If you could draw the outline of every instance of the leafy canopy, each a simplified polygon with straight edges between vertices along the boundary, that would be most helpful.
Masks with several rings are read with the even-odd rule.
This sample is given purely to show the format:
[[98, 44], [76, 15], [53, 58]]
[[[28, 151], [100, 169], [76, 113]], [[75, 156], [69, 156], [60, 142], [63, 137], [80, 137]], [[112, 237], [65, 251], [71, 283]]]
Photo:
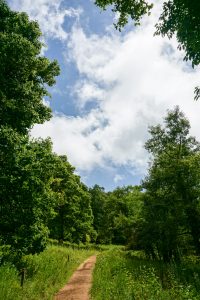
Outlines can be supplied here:
[[41, 34], [38, 24], [29, 20], [28, 16], [24, 13], [12, 12], [4, 0], [0, 0], [0, 112], [0, 243], [7, 244], [14, 250], [20, 254], [38, 252], [44, 249], [48, 233], [47, 220], [52, 216], [55, 203], [55, 195], [52, 190], [51, 183], [57, 163], [57, 157], [52, 151], [52, 146], [50, 140], [43, 140], [33, 141], [29, 139], [28, 132], [31, 127], [36, 123], [42, 123], [51, 117], [51, 110], [47, 106], [43, 104], [43, 98], [48, 95], [47, 88], [55, 83], [55, 78], [59, 73], [59, 68], [56, 61], [51, 62], [40, 54], [43, 45], [40, 40]]
[[47, 221], [53, 216], [53, 209], [56, 202], [56, 198], [51, 186], [57, 167], [57, 156], [52, 151], [52, 144], [49, 139], [43, 140], [29, 141], [28, 136], [24, 136], [9, 128], [4, 128], [1, 130], [0, 141], [0, 197], [1, 201], [0, 206], [0, 240], [4, 243], [9, 245], [20, 253], [32, 253], [39, 252], [44, 249], [48, 235]]
[[[155, 34], [164, 36], [167, 35], [170, 39], [175, 33], [179, 45], [178, 47], [180, 51], [182, 48], [185, 52], [184, 60], [190, 60], [193, 67], [200, 64], [200, 0], [166, 0], [163, 4], [163, 10], [161, 14], [158, 22], [156, 25], [156, 32]], [[128, 23], [129, 18], [135, 21], [135, 25], [140, 24], [140, 20], [142, 16], [146, 14], [150, 14], [151, 8], [154, 6], [146, 0], [96, 0], [95, 3], [96, 5], [105, 10], [111, 4], [114, 12], [119, 14], [118, 22], [115, 25], [116, 28], [120, 30]], [[200, 90], [197, 86], [195, 89], [195, 99], [198, 99], [200, 96]]]
[[130, 243], [134, 229], [140, 217], [140, 213], [142, 208], [142, 193], [140, 187], [135, 186], [119, 187], [111, 192], [105, 192], [103, 188], [97, 185], [89, 190], [91, 195], [91, 204], [94, 217], [94, 221], [93, 225], [97, 233], [97, 243], [104, 243], [125, 244]]
[[92, 237], [94, 231], [92, 227], [93, 217], [90, 202], [90, 195], [88, 191], [86, 186], [80, 181], [80, 177], [74, 174], [74, 168], [70, 165], [65, 156], [61, 156], [57, 158], [60, 160], [57, 169], [56, 175], [54, 179], [52, 184], [52, 188], [54, 192], [57, 199], [57, 203], [55, 207], [55, 215], [53, 219], [49, 222], [50, 236], [53, 238], [60, 240], [65, 240], [78, 243], [81, 242], [85, 242]]
[[25, 133], [36, 123], [42, 123], [46, 120], [49, 120], [51, 116], [51, 110], [43, 102], [43, 98], [48, 95], [47, 86], [52, 86], [55, 82], [55, 78], [59, 73], [59, 68], [56, 61], [51, 62], [45, 57], [41, 56], [42, 43], [40, 42], [41, 33], [37, 22], [30, 21], [26, 13], [18, 13], [10, 10], [5, 1], [0, 0], [0, 87], [0, 126], [9, 126], [21, 133]]
[[135, 25], [139, 25], [140, 23], [141, 16], [142, 16], [147, 13], [149, 13], [153, 5], [148, 3], [144, 0], [127, 0], [129, 1], [125, 0], [124, 1], [120, 0], [95, 0], [95, 4], [105, 10], [108, 5], [112, 5], [113, 7], [113, 12], [119, 14], [118, 22], [115, 25], [116, 29], [118, 29], [121, 31], [122, 28], [128, 23], [129, 17], [133, 20], [135, 21]]
[[180, 254], [184, 247], [188, 248], [192, 245], [198, 254], [200, 251], [200, 229], [199, 192], [200, 175], [199, 177], [200, 155], [200, 146], [194, 137], [189, 135], [190, 124], [178, 107], [173, 110], [169, 111], [164, 121], [164, 126], [159, 125], [150, 127], [149, 131], [151, 135], [150, 139], [146, 143], [145, 147], [152, 155], [152, 159], [148, 174], [143, 182], [143, 188], [145, 188], [143, 217], [145, 221], [141, 228], [140, 237], [141, 237], [140, 244], [147, 254], [155, 258], [158, 254], [158, 257], [166, 261], [179, 258]]

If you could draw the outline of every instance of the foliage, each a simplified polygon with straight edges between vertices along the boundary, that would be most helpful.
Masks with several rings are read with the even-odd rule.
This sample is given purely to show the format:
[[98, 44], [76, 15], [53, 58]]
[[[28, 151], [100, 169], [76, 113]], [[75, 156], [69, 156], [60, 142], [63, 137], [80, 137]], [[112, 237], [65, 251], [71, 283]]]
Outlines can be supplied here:
[[132, 20], [134, 20], [136, 25], [140, 25], [140, 20], [142, 16], [150, 11], [152, 7], [152, 4], [147, 3], [147, 1], [141, 0], [138, 1], [134, 0], [125, 1], [117, 0], [95, 0], [95, 4], [97, 5], [104, 10], [105, 10], [108, 5], [112, 5], [113, 7], [112, 9], [114, 13], [118, 13], [119, 15], [118, 21], [115, 25], [116, 28], [120, 30], [128, 23], [129, 18], [130, 16]]
[[104, 188], [97, 185], [94, 185], [94, 187], [89, 189], [89, 191], [91, 198], [91, 206], [94, 219], [93, 221], [93, 225], [94, 229], [97, 233], [96, 243], [110, 243], [110, 237], [108, 233], [109, 230], [107, 226], [106, 219], [108, 213], [106, 210], [107, 193], [105, 192]]
[[141, 247], [145, 249], [146, 253], [154, 258], [158, 255], [162, 259], [168, 262], [171, 258], [178, 259], [181, 253], [184, 248], [189, 249], [190, 245], [193, 244], [198, 255], [200, 250], [200, 245], [199, 241], [200, 235], [199, 226], [200, 222], [199, 199], [199, 184], [200, 180], [199, 173], [200, 160], [199, 149], [199, 144], [194, 137], [189, 136], [189, 131], [190, 127], [189, 122], [177, 106], [173, 111], [169, 111], [165, 121], [165, 127], [158, 126], [150, 127], [149, 131], [151, 135], [150, 139], [146, 142], [146, 148], [152, 155], [152, 161], [149, 173], [143, 182], [143, 188], [145, 188], [143, 217], [144, 221], [140, 229]]
[[[177, 38], [179, 44], [178, 49], [185, 51], [185, 55], [184, 60], [190, 60], [193, 67], [199, 65], [200, 61], [200, 18], [199, 14], [200, 8], [200, 4], [199, 0], [166, 0], [163, 4], [163, 10], [161, 14], [158, 22], [156, 25], [156, 34], [164, 36], [166, 35], [170, 38], [175, 34]], [[134, 21], [137, 26], [141, 17], [146, 14], [150, 14], [151, 9], [153, 5], [148, 2], [150, 1], [144, 0], [96, 0], [94, 3], [104, 10], [107, 6], [112, 5], [114, 12], [119, 14], [118, 23], [114, 26], [120, 30], [128, 23], [129, 17]], [[195, 91], [195, 99], [197, 100], [200, 96], [200, 88], [196, 86]]]
[[73, 250], [69, 248], [65, 248], [58, 246], [54, 247], [48, 247], [43, 253], [39, 254], [25, 256], [23, 259], [23, 266], [26, 270], [25, 276], [25, 280], [23, 288], [20, 285], [20, 278], [19, 273], [13, 265], [5, 264], [0, 267], [0, 291], [1, 299], [8, 300], [14, 300], [12, 299], [20, 300], [24, 299], [29, 300], [41, 299], [43, 300], [52, 299], [53, 295], [65, 284], [79, 264], [83, 262], [86, 258], [94, 253], [94, 251], [82, 250]]
[[200, 299], [199, 295], [200, 287], [200, 272], [199, 265], [194, 263], [172, 264], [165, 264], [162, 262], [149, 261], [139, 258], [133, 254], [132, 256], [127, 255], [126, 252], [117, 250], [113, 251], [105, 252], [98, 256], [96, 265], [93, 276], [93, 284], [91, 292], [93, 300], [99, 300], [103, 299], [112, 300], [123, 300], [134, 299], [138, 300], [143, 299], [159, 300], [190, 299]]
[[133, 187], [134, 186], [126, 186], [128, 187], [117, 188], [112, 192], [108, 193], [108, 201], [107, 206], [109, 209], [108, 218], [108, 222], [112, 222], [110, 223], [112, 234], [112, 243], [117, 244], [127, 244], [131, 240], [134, 228], [136, 225], [140, 217], [140, 213], [142, 208], [143, 203], [142, 198], [141, 188], [137, 186]]
[[25, 13], [18, 13], [10, 10], [5, 1], [0, 0], [0, 67], [1, 71], [0, 78], [0, 126], [9, 126], [21, 133], [25, 133], [36, 123], [42, 123], [46, 120], [49, 120], [51, 116], [51, 110], [43, 102], [43, 97], [48, 95], [47, 88], [55, 83], [55, 78], [59, 73], [59, 68], [56, 61], [50, 62], [47, 58], [40, 55], [42, 44], [40, 40], [41, 33], [37, 22], [31, 21]]
[[[197, 0], [189, 1], [191, 0], [175, 0], [171, 1], [164, 2], [163, 7], [163, 11], [159, 19], [159, 22], [156, 26], [156, 33], [163, 36], [167, 35], [170, 39], [175, 33], [179, 44], [178, 49], [182, 49], [185, 51], [185, 55], [184, 60], [186, 61], [190, 60], [193, 67], [200, 64], [200, 18], [199, 14], [200, 8], [200, 2]], [[197, 100], [200, 96], [200, 90], [197, 86], [195, 89], [195, 99]]]
[[41, 55], [42, 44], [41, 41], [41, 33], [37, 22], [30, 21], [28, 17], [25, 13], [18, 13], [10, 10], [5, 1], [0, 0], [0, 67], [1, 71], [0, 78], [0, 200], [0, 238], [2, 245], [7, 244], [21, 256], [24, 253], [32, 253], [40, 251], [44, 249], [48, 234], [47, 221], [52, 215], [55, 202], [54, 195], [51, 189], [51, 182], [57, 159], [52, 150], [52, 146], [49, 139], [45, 140], [31, 141], [28, 135], [29, 129], [36, 123], [42, 123], [51, 118], [51, 110], [44, 103], [44, 96], [48, 96], [47, 87], [55, 84], [55, 78], [59, 73], [59, 68], [56, 61], [51, 62], [45, 57]]
[[[151, 136], [146, 145], [146, 149], [150, 152], [152, 159], [148, 174], [142, 183], [143, 188], [130, 186], [118, 188], [111, 192], [107, 192], [97, 185], [89, 189], [84, 185], [65, 156], [59, 156], [53, 153], [50, 139], [31, 140], [28, 134], [31, 127], [36, 123], [41, 123], [50, 118], [51, 111], [43, 102], [43, 97], [48, 95], [47, 86], [53, 85], [59, 72], [57, 63], [41, 56], [41, 33], [37, 23], [29, 20], [26, 14], [11, 11], [4, 1], [0, 0], [0, 65], [1, 69], [0, 80], [0, 241], [2, 256], [0, 263], [9, 260], [15, 263], [25, 254], [33, 254], [44, 250], [49, 236], [64, 243], [73, 243], [80, 246], [83, 242], [89, 246], [89, 242], [123, 244], [135, 249], [143, 249], [149, 257], [169, 261], [173, 259], [178, 260], [183, 253], [196, 249], [196, 254], [200, 255], [200, 204], [199, 200], [200, 172], [200, 144], [189, 134], [190, 124], [178, 107], [168, 113], [164, 127], [160, 125], [151, 127], [149, 131]], [[199, 64], [199, 38], [198, 34], [199, 18], [197, 12], [199, 5], [196, 1], [190, 3], [186, 0], [174, 0], [164, 2], [164, 10], [157, 25], [157, 34], [172, 36], [177, 33], [180, 48], [184, 48], [186, 53], [185, 60], [191, 60], [194, 66]], [[96, 0], [96, 4], [104, 9], [109, 5], [113, 5], [113, 11], [120, 13], [117, 29], [121, 29], [128, 21], [129, 16], [138, 24], [142, 15], [149, 12], [152, 6], [143, 0], [138, 1]]]
[[124, 249], [124, 246], [102, 244], [90, 243], [77, 243], [79, 244], [68, 242], [69, 241], [64, 241], [52, 239], [48, 239], [48, 244], [52, 246], [52, 245], [56, 246], [60, 246], [69, 248], [77, 250], [90, 250], [105, 251], [117, 248], [120, 249]]
[[53, 209], [55, 205], [55, 198], [51, 188], [52, 180], [56, 164], [57, 157], [52, 152], [52, 145], [50, 140], [41, 140], [29, 141], [27, 136], [22, 136], [11, 129], [1, 130], [0, 141], [0, 171], [1, 183], [0, 196], [1, 200], [0, 221], [0, 237], [3, 243], [10, 245], [16, 250], [20, 253], [32, 253], [40, 251], [44, 249], [48, 235], [47, 221], [53, 214]]
[[[68, 162], [66, 157], [60, 157], [52, 152], [52, 144], [50, 140], [36, 140], [30, 141], [28, 137], [24, 136], [9, 128], [1, 130], [0, 141], [0, 171], [1, 183], [0, 196], [1, 200], [0, 237], [3, 243], [11, 245], [12, 249], [17, 251], [19, 255], [26, 253], [32, 253], [39, 252], [45, 248], [50, 228], [55, 234], [58, 239], [66, 239], [72, 242], [86, 242], [88, 236], [95, 236], [92, 226], [93, 219], [90, 204], [90, 196], [86, 188], [81, 182], [79, 177], [73, 173], [74, 169]], [[54, 218], [52, 225], [49, 229], [50, 220]]]
[[187, 0], [176, 0], [172, 1], [168, 1], [164, 2], [163, 7], [163, 11], [160, 17], [159, 22], [156, 26], [157, 30], [156, 34], [167, 35], [170, 39], [175, 32], [179, 43], [179, 49], [184, 49], [186, 53], [184, 60], [192, 60], [192, 66], [199, 65], [200, 61], [200, 48], [199, 44], [200, 40], [200, 34], [199, 30], [200, 24], [200, 18], [199, 14], [200, 8], [200, 4], [198, 0], [191, 1]]
[[92, 227], [93, 217], [91, 208], [90, 203], [90, 194], [89, 194], [86, 186], [80, 181], [80, 177], [74, 174], [74, 169], [68, 162], [66, 156], [61, 156], [63, 157], [59, 157], [60, 161], [52, 186], [54, 192], [58, 200], [55, 209], [55, 215], [54, 219], [50, 222], [49, 226], [51, 233], [51, 237], [55, 238], [59, 240], [66, 240], [70, 242], [78, 243], [83, 242], [88, 242], [92, 239], [95, 239], [96, 234]]
[[125, 244], [131, 239], [134, 228], [137, 222], [140, 217], [140, 213], [142, 208], [142, 195], [140, 187], [127, 186], [127, 187], [116, 188], [114, 191], [106, 193], [103, 188], [96, 185], [90, 190], [92, 202], [92, 207], [94, 218], [94, 227], [97, 232], [97, 242], [102, 243]]

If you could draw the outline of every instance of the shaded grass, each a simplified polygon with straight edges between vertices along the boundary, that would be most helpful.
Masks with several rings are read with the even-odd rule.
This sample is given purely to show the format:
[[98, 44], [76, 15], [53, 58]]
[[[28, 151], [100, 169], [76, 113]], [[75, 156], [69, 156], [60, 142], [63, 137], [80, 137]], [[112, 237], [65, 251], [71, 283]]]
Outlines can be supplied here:
[[93, 284], [91, 292], [93, 300], [173, 300], [191, 299], [198, 300], [200, 299], [200, 266], [198, 262], [187, 260], [180, 264], [170, 263], [172, 264], [166, 264], [159, 262], [149, 261], [122, 251], [117, 250], [115, 251], [100, 254], [97, 260], [96, 267], [94, 271]]
[[126, 247], [119, 245], [107, 244], [103, 244], [85, 243], [87, 244], [80, 243], [78, 244], [65, 241], [59, 241], [55, 239], [48, 239], [48, 243], [53, 246], [53, 245], [56, 246], [62, 245], [64, 247], [75, 249], [81, 250], [80, 249], [90, 250], [105, 251], [107, 251], [113, 249], [123, 249]]
[[88, 257], [94, 253], [94, 250], [74, 250], [70, 248], [66, 248], [59, 246], [49, 246], [45, 251], [38, 255], [28, 255], [23, 258], [23, 264], [26, 269], [25, 280], [23, 288], [20, 285], [20, 278], [19, 273], [15, 267], [10, 264], [6, 264], [0, 267], [0, 299], [7, 300], [26, 300], [53, 299], [53, 296], [68, 280], [77, 267]]

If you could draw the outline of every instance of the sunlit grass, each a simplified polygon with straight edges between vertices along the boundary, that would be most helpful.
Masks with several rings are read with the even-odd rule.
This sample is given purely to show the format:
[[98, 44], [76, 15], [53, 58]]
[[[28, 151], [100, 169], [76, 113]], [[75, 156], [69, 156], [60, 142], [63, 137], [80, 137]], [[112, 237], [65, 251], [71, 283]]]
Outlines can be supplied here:
[[55, 246], [51, 246], [42, 253], [38, 255], [30, 255], [23, 258], [23, 263], [26, 268], [25, 279], [23, 289], [20, 285], [20, 278], [19, 273], [14, 266], [7, 264], [0, 267], [0, 299], [5, 300], [17, 300], [21, 299], [26, 300], [52, 299], [53, 295], [66, 283], [76, 268], [88, 257], [94, 253], [94, 250], [74, 250], [70, 248]]
[[185, 299], [190, 300], [195, 300], [200, 299], [200, 267], [198, 263], [186, 262], [178, 265], [174, 263], [168, 264], [164, 264], [160, 262], [155, 262], [128, 255], [124, 252], [118, 250], [113, 252], [102, 253], [98, 258], [95, 270], [94, 269], [93, 286], [91, 292], [93, 300], [173, 300], [180, 300]]

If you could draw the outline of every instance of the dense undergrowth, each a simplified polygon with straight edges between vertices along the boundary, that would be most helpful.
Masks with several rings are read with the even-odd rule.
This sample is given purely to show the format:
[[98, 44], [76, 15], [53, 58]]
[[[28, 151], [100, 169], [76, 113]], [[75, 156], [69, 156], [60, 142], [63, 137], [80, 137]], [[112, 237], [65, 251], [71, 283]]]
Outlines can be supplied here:
[[196, 300], [200, 299], [200, 266], [195, 257], [185, 259], [182, 263], [177, 264], [175, 263], [165, 264], [162, 262], [147, 260], [133, 253], [116, 250], [114, 252], [109, 251], [100, 255], [99, 255], [93, 277], [93, 286], [91, 292], [93, 300], [174, 300], [180, 300], [184, 299], [191, 300]]
[[[185, 258], [181, 263], [176, 263], [172, 262], [167, 264], [160, 261], [153, 261], [145, 259], [140, 253], [128, 251], [123, 251], [122, 247], [110, 246], [102, 246], [102, 250], [110, 249], [99, 254], [93, 276], [93, 284], [91, 294], [93, 300], [180, 300], [184, 299], [191, 300], [200, 300], [200, 267], [198, 259], [194, 256]], [[0, 268], [0, 298], [6, 300], [20, 300], [53, 299], [53, 295], [65, 284], [79, 264], [95, 252], [92, 245], [87, 245], [88, 249], [81, 249], [80, 245], [78, 250], [75, 245], [64, 244], [63, 246], [49, 246], [43, 253], [36, 255], [29, 255], [24, 257], [21, 263], [26, 269], [24, 285], [21, 288], [20, 281], [21, 277], [18, 270], [11, 263], [4, 263]]]
[[106, 245], [102, 244], [86, 243], [82, 243], [76, 244], [78, 243], [73, 243], [66, 241], [59, 241], [55, 239], [48, 239], [48, 241], [49, 245], [54, 246], [60, 246], [73, 249], [74, 250], [90, 250], [105, 251], [115, 249], [122, 249], [125, 247], [123, 246], [114, 245], [110, 244]]
[[53, 295], [63, 286], [81, 262], [94, 253], [94, 250], [79, 249], [74, 249], [71, 247], [53, 246], [49, 246], [45, 251], [37, 255], [29, 255], [24, 257], [21, 263], [26, 269], [24, 285], [21, 288], [21, 277], [19, 274], [19, 270], [16, 269], [15, 266], [9, 263], [4, 263], [0, 268], [0, 299], [7, 300], [27, 300], [52, 299]]

